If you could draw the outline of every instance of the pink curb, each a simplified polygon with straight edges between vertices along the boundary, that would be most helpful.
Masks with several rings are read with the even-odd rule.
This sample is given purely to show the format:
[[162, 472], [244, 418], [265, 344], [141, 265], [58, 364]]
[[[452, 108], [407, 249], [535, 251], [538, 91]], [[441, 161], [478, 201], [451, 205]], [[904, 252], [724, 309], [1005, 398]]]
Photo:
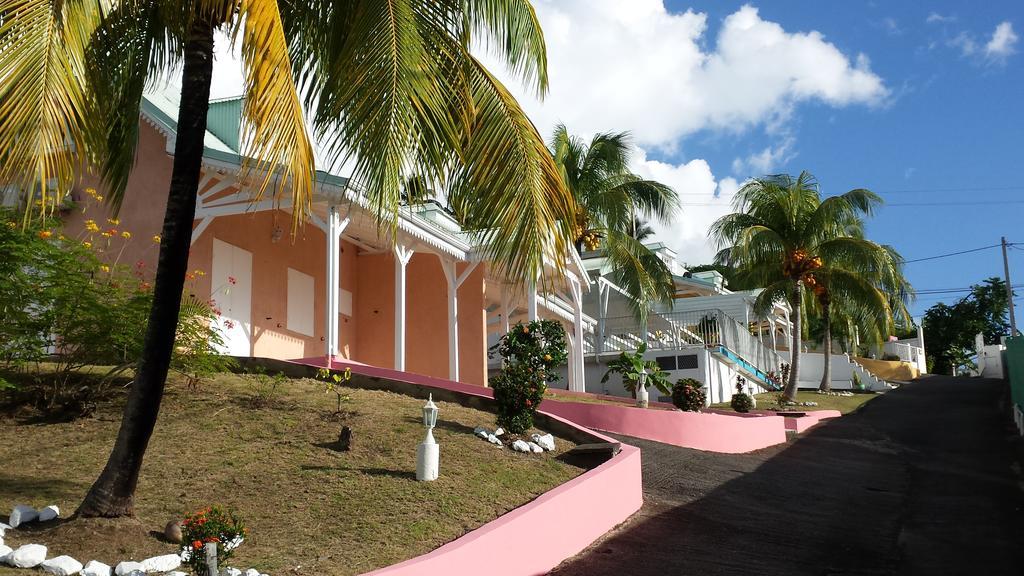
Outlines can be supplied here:
[[[608, 461], [545, 493], [534, 500], [431, 552], [406, 561], [370, 572], [364, 576], [422, 576], [433, 575], [456, 576], [538, 576], [547, 573], [566, 559], [575, 555], [640, 509], [643, 503], [640, 449], [621, 443], [621, 451]], [[333, 360], [330, 367], [334, 370], [348, 368], [354, 373], [489, 398], [493, 395], [488, 388], [355, 363]], [[562, 404], [545, 399], [542, 411], [550, 418], [576, 429], [597, 441], [615, 442], [611, 438], [584, 428], [547, 409], [550, 404]], [[326, 358], [306, 358], [293, 363], [324, 367]]]
[[785, 418], [786, 422], [786, 429], [792, 431], [799, 433], [803, 433], [808, 430], [819, 424], [826, 419], [837, 418], [843, 415], [837, 410], [816, 410], [807, 412], [805, 416], [801, 417], [791, 417]]

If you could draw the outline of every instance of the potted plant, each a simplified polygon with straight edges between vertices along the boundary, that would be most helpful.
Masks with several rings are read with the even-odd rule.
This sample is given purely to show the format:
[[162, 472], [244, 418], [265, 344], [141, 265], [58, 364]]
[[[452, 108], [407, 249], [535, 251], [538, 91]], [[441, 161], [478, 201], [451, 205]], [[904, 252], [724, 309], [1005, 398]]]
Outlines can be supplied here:
[[665, 395], [671, 395], [671, 387], [668, 380], [668, 373], [660, 369], [656, 362], [652, 360], [643, 360], [647, 347], [642, 343], [635, 353], [622, 352], [617, 359], [610, 361], [601, 382], [606, 383], [612, 374], [619, 374], [622, 378], [624, 387], [637, 401], [637, 406], [645, 408], [648, 406], [648, 397], [647, 388], [653, 385]]

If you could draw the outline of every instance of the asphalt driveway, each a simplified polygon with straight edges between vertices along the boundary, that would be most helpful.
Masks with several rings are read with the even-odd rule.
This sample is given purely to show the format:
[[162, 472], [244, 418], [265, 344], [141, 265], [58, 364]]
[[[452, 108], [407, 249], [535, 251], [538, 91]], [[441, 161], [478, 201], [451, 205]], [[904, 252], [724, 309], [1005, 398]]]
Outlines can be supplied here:
[[855, 575], [905, 574], [1024, 575], [1024, 494], [1020, 464], [1022, 445], [1000, 408], [1006, 390], [1003, 381], [932, 376], [915, 381], [866, 404], [861, 411], [825, 423], [791, 443], [743, 455], [714, 454], [629, 438], [623, 440], [642, 447], [645, 507], [624, 525], [554, 571], [560, 576], [579, 575]]

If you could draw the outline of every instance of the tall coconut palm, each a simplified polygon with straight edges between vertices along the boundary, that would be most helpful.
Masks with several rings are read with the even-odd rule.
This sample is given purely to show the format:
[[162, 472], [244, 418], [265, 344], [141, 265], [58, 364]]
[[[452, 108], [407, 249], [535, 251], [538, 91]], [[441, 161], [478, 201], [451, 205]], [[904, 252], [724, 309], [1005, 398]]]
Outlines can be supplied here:
[[646, 316], [648, 305], [654, 301], [671, 302], [674, 291], [673, 277], [665, 263], [642, 243], [637, 224], [639, 217], [654, 218], [669, 225], [679, 206], [678, 195], [671, 187], [630, 172], [631, 145], [628, 133], [601, 133], [594, 136], [589, 143], [571, 135], [564, 125], [558, 125], [549, 143], [552, 156], [578, 207], [572, 236], [577, 250], [602, 250], [614, 271], [614, 281], [631, 296], [635, 313], [641, 317]]
[[106, 195], [116, 210], [122, 200], [135, 155], [141, 97], [146, 84], [180, 66], [182, 77], [172, 173], [143, 354], [110, 459], [78, 510], [83, 516], [130, 516], [140, 467], [158, 415], [173, 344], [186, 268], [202, 160], [216, 30], [226, 31], [240, 50], [246, 93], [242, 115], [246, 146], [242, 177], [255, 182], [256, 197], [266, 193], [292, 201], [297, 221], [309, 210], [315, 179], [310, 130], [324, 142], [329, 157], [353, 164], [352, 179], [368, 197], [384, 227], [395, 226], [404, 177], [420, 174], [432, 185], [444, 184], [452, 197], [471, 207], [473, 218], [491, 225], [480, 233], [492, 258], [511, 276], [535, 277], [545, 254], [566, 255], [574, 205], [541, 138], [507, 89], [471, 54], [470, 44], [484, 45], [514, 73], [542, 93], [547, 85], [545, 42], [533, 9], [528, 0], [309, 0], [0, 0], [0, 182], [16, 184], [40, 198], [44, 211], [54, 203], [47, 189], [69, 190], [83, 169], [96, 170], [110, 189]]
[[791, 370], [783, 394], [786, 399], [794, 400], [799, 380], [802, 328], [805, 306], [806, 289], [814, 290], [820, 276], [836, 291], [868, 291], [869, 285], [842, 267], [843, 263], [863, 265], [865, 247], [862, 232], [862, 215], [868, 215], [882, 199], [868, 190], [858, 189], [822, 200], [815, 177], [803, 171], [798, 177], [779, 175], [753, 179], [741, 188], [734, 199], [735, 213], [724, 216], [713, 223], [709, 233], [722, 249], [715, 258], [719, 263], [734, 266], [744, 283], [765, 287], [755, 302], [755, 307], [766, 311], [775, 301], [787, 300], [792, 308]]
[[[894, 330], [896, 321], [909, 319], [908, 303], [913, 291], [902, 273], [902, 257], [890, 246], [880, 245], [858, 236], [849, 236], [841, 242], [833, 241], [820, 251], [823, 266], [810, 272], [805, 279], [814, 300], [814, 309], [820, 316], [822, 324], [823, 355], [825, 360], [819, 390], [831, 391], [831, 354], [833, 335], [833, 318], [837, 316], [858, 329], [862, 333], [877, 341]], [[860, 234], [862, 225], [858, 224], [847, 229], [847, 234]]]

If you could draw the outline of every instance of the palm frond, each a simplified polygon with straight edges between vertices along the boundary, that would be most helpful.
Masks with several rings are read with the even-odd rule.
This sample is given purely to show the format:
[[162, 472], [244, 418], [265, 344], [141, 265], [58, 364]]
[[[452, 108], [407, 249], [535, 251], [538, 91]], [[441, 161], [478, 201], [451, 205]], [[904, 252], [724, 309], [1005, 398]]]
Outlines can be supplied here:
[[19, 187], [40, 203], [28, 202], [27, 219], [34, 211], [46, 216], [58, 200], [49, 190], [54, 187], [60, 196], [72, 187], [87, 156], [89, 124], [85, 66], [85, 54], [89, 39], [100, 21], [100, 2], [48, 0], [0, 0], [0, 103], [0, 182]]

